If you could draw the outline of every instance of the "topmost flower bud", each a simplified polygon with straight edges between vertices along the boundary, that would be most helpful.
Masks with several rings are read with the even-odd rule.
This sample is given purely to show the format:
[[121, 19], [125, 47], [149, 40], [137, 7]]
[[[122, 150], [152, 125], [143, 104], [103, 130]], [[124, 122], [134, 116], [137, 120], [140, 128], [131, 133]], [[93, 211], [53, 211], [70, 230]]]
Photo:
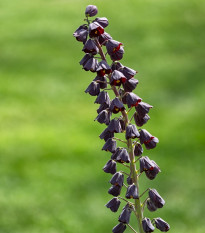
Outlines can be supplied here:
[[91, 17], [95, 16], [98, 12], [98, 10], [96, 6], [94, 5], [88, 5], [86, 8], [85, 13], [86, 17]]

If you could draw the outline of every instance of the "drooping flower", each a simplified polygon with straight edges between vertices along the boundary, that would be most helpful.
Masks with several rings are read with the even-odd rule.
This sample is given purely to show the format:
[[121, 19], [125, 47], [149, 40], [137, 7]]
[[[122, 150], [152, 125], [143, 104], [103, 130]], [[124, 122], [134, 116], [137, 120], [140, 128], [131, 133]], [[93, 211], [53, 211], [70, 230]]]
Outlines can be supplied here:
[[138, 138], [140, 135], [135, 125], [131, 124], [129, 124], [126, 128], [126, 138], [127, 140], [131, 138], [134, 139], [134, 138]]
[[99, 83], [93, 81], [92, 83], [91, 81], [91, 83], [87, 88], [85, 91], [85, 93], [89, 93], [91, 96], [97, 96], [100, 92], [100, 88]]
[[147, 122], [150, 118], [147, 113], [144, 117], [142, 117], [136, 112], [135, 111], [134, 118], [136, 125], [140, 127], [147, 123]]
[[121, 71], [125, 76], [128, 80], [134, 77], [137, 72], [137, 71], [134, 70], [128, 67], [124, 66]]
[[103, 123], [107, 125], [110, 123], [110, 118], [111, 114], [108, 110], [104, 110], [100, 112], [98, 116], [97, 116], [95, 120], [96, 120], [100, 123], [103, 124]]
[[157, 208], [161, 208], [163, 207], [165, 203], [164, 199], [160, 196], [156, 189], [150, 189], [149, 192], [149, 197], [151, 201]]
[[122, 132], [121, 131], [121, 125], [119, 121], [119, 120], [112, 119], [110, 122], [110, 124], [109, 124], [107, 129], [111, 132], [118, 133]]
[[122, 187], [123, 185], [124, 179], [124, 175], [120, 172], [116, 172], [113, 176], [109, 182], [113, 185], [117, 185]]
[[98, 60], [96, 59], [92, 56], [88, 57], [89, 55], [86, 54], [81, 61], [80, 64], [83, 65], [83, 69], [86, 71], [96, 72], [96, 68], [98, 64]]
[[105, 104], [110, 105], [110, 100], [108, 92], [104, 91], [101, 91], [95, 101], [95, 103], [100, 104], [102, 104], [107, 103]]
[[155, 148], [157, 143], [159, 142], [158, 138], [155, 137], [150, 134], [147, 130], [143, 129], [140, 132], [140, 142], [141, 144], [145, 144], [146, 149], [151, 149]]
[[119, 196], [121, 191], [122, 187], [117, 185], [113, 185], [113, 187], [112, 185], [108, 191], [108, 193], [116, 197]]
[[102, 149], [102, 150], [109, 151], [112, 153], [114, 153], [116, 150], [116, 145], [117, 145], [115, 140], [111, 138], [109, 138], [104, 145]]
[[106, 205], [107, 208], [111, 208], [109, 209], [113, 212], [117, 212], [117, 211], [119, 208], [121, 202], [120, 201], [117, 197], [115, 197], [111, 199]]
[[119, 223], [119, 224], [115, 226], [112, 230], [113, 233], [123, 233], [126, 229], [126, 225], [122, 223]]
[[124, 50], [122, 46], [119, 50], [112, 54], [110, 54], [110, 56], [111, 60], [115, 62], [116, 61], [118, 61], [122, 59], [123, 58]]
[[99, 23], [95, 22], [94, 22], [90, 24], [89, 27], [89, 34], [90, 38], [98, 37], [99, 36], [104, 33], [104, 29]]
[[112, 71], [116, 70], [120, 71], [123, 67], [123, 65], [119, 62], [113, 62], [113, 64], [111, 66]]
[[144, 171], [150, 170], [150, 171], [154, 169], [155, 164], [146, 156], [141, 158], [140, 159], [140, 172], [142, 173]]
[[110, 111], [115, 114], [121, 111], [125, 110], [125, 108], [123, 104], [119, 99], [117, 96], [115, 99], [113, 99], [110, 105]]
[[104, 172], [114, 174], [116, 173], [116, 162], [112, 160], [109, 160], [103, 168]]
[[114, 70], [112, 73], [110, 80], [110, 84], [116, 86], [120, 86], [121, 84], [126, 82], [126, 78], [120, 71]]
[[88, 40], [87, 41], [84, 46], [82, 50], [83, 51], [86, 53], [90, 53], [94, 55], [96, 55], [99, 51], [99, 50], [95, 42], [93, 41], [95, 40], [90, 39]]
[[132, 185], [129, 185], [127, 189], [126, 196], [127, 199], [132, 199], [130, 198], [134, 199], [138, 199], [139, 197], [138, 190], [135, 184], [130, 184]]
[[169, 231], [170, 227], [169, 224], [162, 219], [158, 217], [159, 218], [156, 218], [154, 219], [156, 227], [156, 229], [157, 227], [160, 231], [165, 232]]
[[131, 78], [128, 80], [124, 83], [123, 82], [124, 91], [127, 92], [132, 92], [136, 87], [138, 83], [138, 79], [137, 81], [135, 78]]
[[110, 138], [114, 137], [114, 132], [111, 132], [106, 128], [100, 135], [99, 137], [102, 139], [104, 139], [106, 141]]
[[109, 55], [112, 55], [118, 51], [119, 51], [122, 45], [122, 43], [115, 40], [109, 40], [106, 45], [107, 51]]
[[140, 143], [137, 143], [134, 148], [134, 154], [135, 156], [139, 156], [143, 153], [143, 149]]
[[98, 42], [102, 45], [106, 45], [107, 41], [111, 39], [112, 39], [111, 35], [104, 31], [104, 33], [100, 35], [98, 40], [100, 41]]
[[135, 108], [139, 116], [144, 117], [148, 112], [149, 114], [149, 110], [154, 106], [149, 105], [148, 103], [140, 102]]
[[153, 232], [155, 228], [154, 227], [152, 224], [150, 219], [148, 218], [144, 218], [142, 221], [142, 223], [143, 229], [145, 233]]
[[129, 224], [131, 214], [132, 210], [132, 209], [129, 205], [128, 203], [123, 209], [118, 219], [121, 223], [128, 224]]
[[81, 25], [73, 34], [73, 35], [76, 39], [77, 41], [82, 42], [85, 44], [86, 40], [87, 42], [88, 31], [88, 27], [85, 25]]
[[94, 5], [88, 5], [86, 8], [85, 12], [85, 16], [87, 17], [91, 17], [95, 16], [98, 12], [98, 10], [96, 6]]
[[108, 19], [105, 17], [98, 17], [93, 21], [96, 22], [102, 26], [104, 28], [108, 26], [109, 24]]
[[126, 98], [126, 103], [130, 109], [130, 107], [132, 107], [136, 106], [140, 103], [142, 99], [138, 96], [135, 94], [131, 92], [129, 93], [127, 93]]
[[147, 207], [150, 212], [153, 212], [157, 210], [157, 208], [152, 202], [150, 199], [148, 199], [146, 205], [147, 203]]
[[110, 74], [112, 71], [110, 67], [107, 63], [107, 62], [103, 60], [100, 62], [99, 63], [96, 69], [96, 70], [99, 76], [104, 76], [106, 74]]
[[102, 103], [97, 110], [97, 112], [98, 114], [104, 110], [109, 110], [109, 106], [111, 105], [104, 103]]
[[103, 89], [107, 88], [107, 80], [105, 76], [99, 76], [97, 75], [93, 81], [95, 81], [99, 83], [101, 89]]
[[145, 173], [148, 179], [149, 178], [151, 180], [153, 180], [157, 175], [160, 171], [160, 169], [158, 165], [152, 160], [151, 161], [153, 165], [154, 163], [154, 166], [152, 170], [150, 170], [150, 169], [145, 171]]

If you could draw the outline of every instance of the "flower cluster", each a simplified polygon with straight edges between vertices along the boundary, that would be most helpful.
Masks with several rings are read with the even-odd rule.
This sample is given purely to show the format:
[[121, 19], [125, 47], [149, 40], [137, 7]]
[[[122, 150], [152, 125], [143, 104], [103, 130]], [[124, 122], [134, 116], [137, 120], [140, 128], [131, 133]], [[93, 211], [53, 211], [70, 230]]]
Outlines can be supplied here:
[[[97, 111], [98, 114], [95, 120], [107, 126], [99, 137], [106, 142], [101, 149], [111, 153], [111, 157], [103, 168], [104, 172], [112, 174], [110, 181], [111, 186], [107, 192], [114, 197], [105, 205], [113, 212], [117, 212], [123, 200], [127, 204], [123, 207], [118, 219], [119, 223], [112, 230], [113, 233], [123, 233], [127, 227], [136, 232], [129, 223], [131, 215], [134, 212], [137, 217], [139, 230], [140, 233], [147, 232], [153, 232], [155, 227], [164, 233], [170, 229], [169, 224], [159, 217], [152, 220], [143, 216], [145, 206], [151, 212], [163, 207], [165, 203], [164, 199], [160, 196], [157, 190], [149, 188], [140, 195], [139, 188], [139, 177], [143, 172], [149, 180], [153, 180], [161, 170], [156, 162], [143, 155], [144, 149], [149, 150], [155, 148], [159, 139], [143, 128], [150, 118], [148, 114], [152, 107], [150, 104], [143, 102], [141, 97], [132, 92], [138, 86], [138, 81], [135, 77], [137, 71], [121, 64], [119, 61], [123, 58], [124, 52], [123, 43], [115, 40], [105, 30], [109, 23], [106, 17], [99, 17], [92, 20], [89, 18], [95, 16], [98, 12], [97, 6], [90, 5], [85, 9], [86, 23], [80, 26], [74, 33], [74, 37], [84, 45], [82, 50], [85, 54], [80, 63], [85, 71], [92, 71], [96, 76], [84, 92], [96, 97], [95, 103], [100, 105]], [[122, 165], [130, 171], [126, 172], [121, 170], [117, 172], [117, 165]], [[123, 186], [126, 190], [125, 198], [120, 196]], [[114, 98], [111, 100], [108, 90], [114, 91]], [[143, 196], [148, 190], [148, 195], [144, 201], [141, 200]], [[117, 135], [124, 134], [124, 139], [120, 139]], [[109, 65], [107, 61], [110, 57], [111, 65]], [[104, 46], [106, 54], [102, 51]], [[132, 117], [128, 117], [132, 112]], [[138, 164], [139, 169], [135, 169]], [[118, 146], [122, 144], [126, 146]]]

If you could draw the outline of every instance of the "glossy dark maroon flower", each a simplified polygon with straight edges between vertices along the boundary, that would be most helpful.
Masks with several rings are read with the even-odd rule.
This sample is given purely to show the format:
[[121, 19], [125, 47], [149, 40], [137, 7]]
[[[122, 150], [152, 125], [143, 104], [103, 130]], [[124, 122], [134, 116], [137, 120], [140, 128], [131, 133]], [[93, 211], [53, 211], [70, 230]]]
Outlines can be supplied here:
[[85, 12], [85, 16], [87, 17], [91, 17], [95, 16], [98, 12], [98, 10], [96, 6], [94, 5], [88, 5], [86, 8]]
[[150, 134], [147, 130], [143, 129], [140, 132], [140, 142], [141, 144], [145, 144], [146, 149], [151, 149], [155, 148], [157, 143], [159, 142], [158, 138], [155, 137]]
[[126, 82], [126, 78], [120, 71], [114, 70], [112, 73], [110, 80], [110, 84], [116, 86], [120, 86], [121, 84]]
[[150, 189], [149, 192], [149, 197], [151, 201], [157, 208], [161, 208], [163, 207], [165, 203], [164, 199], [160, 196], [156, 189]]
[[96, 68], [98, 64], [98, 60], [96, 59], [92, 56], [88, 54], [86, 54], [80, 62], [80, 65], [82, 65], [84, 70], [87, 71], [95, 72], [96, 70]]
[[126, 138], [127, 140], [131, 138], [134, 139], [134, 138], [138, 138], [140, 136], [139, 132], [136, 127], [135, 125], [131, 124], [129, 124], [126, 128]]
[[149, 114], [149, 110], [154, 106], [149, 105], [148, 103], [140, 102], [135, 108], [139, 116], [144, 117], [148, 112]]
[[100, 44], [102, 45], [106, 45], [107, 41], [111, 39], [112, 39], [111, 35], [104, 31], [105, 32], [101, 35], [100, 35], [98, 39]]
[[110, 54], [110, 57], [112, 61], [118, 61], [122, 59], [123, 58], [124, 50], [122, 46], [119, 50], [112, 54]]
[[119, 224], [115, 226], [112, 230], [113, 233], [123, 233], [126, 229], [126, 225], [122, 223], [119, 223]]
[[117, 148], [115, 153], [112, 154], [111, 158], [116, 161], [120, 163], [130, 163], [130, 160], [129, 155], [126, 149], [124, 148]]
[[115, 140], [111, 138], [109, 138], [104, 145], [102, 149], [103, 150], [108, 151], [112, 153], [114, 153], [116, 150], [116, 146], [117, 144]]
[[121, 126], [119, 120], [112, 119], [109, 125], [108, 124], [108, 128], [107, 128], [110, 132], [119, 133], [121, 132]]
[[160, 171], [160, 169], [158, 165], [152, 160], [151, 161], [153, 165], [154, 163], [154, 165], [153, 169], [149, 170], [151, 169], [145, 171], [145, 173], [148, 179], [153, 180], [157, 175]]
[[99, 51], [99, 50], [94, 40], [91, 39], [87, 40], [87, 41], [84, 46], [82, 50], [83, 51], [86, 53], [90, 53], [94, 55], [96, 55]]
[[92, 83], [91, 81], [91, 83], [87, 88], [85, 91], [85, 93], [89, 93], [91, 96], [95, 96], [99, 94], [100, 92], [100, 88], [99, 83], [93, 81]]
[[150, 171], [154, 169], [155, 164], [146, 156], [141, 158], [140, 159], [140, 172], [142, 173], [144, 171], [150, 170]]
[[107, 208], [111, 208], [109, 209], [113, 212], [117, 212], [117, 211], [119, 208], [121, 202], [120, 201], [117, 197], [115, 197], [111, 199], [106, 205]]
[[115, 53], [120, 50], [120, 49], [122, 45], [122, 43], [115, 40], [109, 40], [106, 45], [107, 51], [109, 55], [111, 55]]
[[143, 151], [143, 149], [140, 143], [137, 143], [134, 148], [134, 154], [135, 156], [139, 156], [142, 155]]
[[114, 113], [115, 114], [121, 111], [125, 110], [125, 108], [123, 104], [119, 99], [117, 96], [116, 98], [111, 101], [110, 107], [110, 111]]
[[147, 233], [153, 232], [155, 228], [152, 224], [150, 219], [149, 218], [145, 218], [142, 220], [142, 224], [144, 232]]
[[126, 103], [130, 109], [130, 107], [132, 107], [136, 106], [140, 103], [142, 99], [138, 96], [135, 94], [131, 92], [129, 93], [127, 93], [126, 96]]
[[85, 43], [87, 41], [88, 31], [88, 27], [85, 25], [81, 25], [73, 34], [73, 35], [76, 39], [78, 41]]
[[120, 222], [125, 224], [129, 224], [131, 214], [132, 210], [132, 209], [129, 205], [128, 203], [123, 209], [118, 219], [119, 222], [120, 220]]
[[122, 187], [117, 185], [113, 185], [113, 187], [112, 185], [108, 191], [108, 193], [116, 197], [120, 195]]
[[148, 199], [146, 205], [147, 203], [147, 209], [151, 212], [153, 212], [157, 210], [158, 208], [152, 203], [150, 199]]
[[99, 138], [100, 136], [100, 139], [104, 139], [104, 141], [106, 141], [110, 138], [114, 137], [114, 132], [110, 132], [107, 128], [100, 134]]
[[89, 34], [90, 38], [97, 37], [104, 33], [104, 29], [101, 25], [96, 22], [94, 22], [90, 24], [89, 27]]
[[154, 219], [157, 230], [158, 229], [163, 232], [165, 232], [169, 231], [170, 227], [169, 224], [162, 219], [158, 217], [159, 218], [156, 218]]
[[107, 110], [104, 110], [100, 112], [98, 116], [97, 116], [95, 120], [102, 124], [104, 123], [104, 124], [108, 125], [110, 122], [111, 113]]
[[93, 21], [96, 22], [102, 26], [104, 28], [108, 26], [109, 24], [108, 19], [105, 17], [98, 17]]
[[126, 194], [126, 198], [129, 199], [138, 199], [139, 197], [138, 190], [135, 184], [132, 184], [128, 186]]
[[132, 92], [136, 87], [138, 83], [138, 80], [137, 80], [133, 78], [132, 78], [128, 80], [124, 83], [123, 82], [123, 87], [125, 92]]
[[135, 111], [134, 118], [136, 125], [140, 127], [147, 123], [147, 122], [150, 118], [147, 113], [144, 117], [142, 117], [136, 112]]
[[134, 77], [137, 72], [137, 71], [134, 70], [128, 67], [124, 66], [121, 71], [125, 76], [128, 80]]
[[108, 65], [106, 61], [102, 60], [103, 61], [99, 62], [98, 67], [97, 65], [96, 71], [99, 76], [103, 76], [107, 74], [110, 74], [112, 71], [110, 66]]
[[117, 185], [122, 187], [123, 185], [124, 179], [124, 175], [120, 172], [116, 172], [113, 176], [109, 182], [113, 185]]
[[99, 76], [97, 75], [93, 81], [95, 81], [99, 83], [101, 89], [103, 89], [107, 88], [107, 80], [105, 76]]
[[94, 57], [93, 56], [92, 54], [85, 54], [81, 61], [80, 62], [79, 61], [80, 65], [84, 66], [89, 59]]
[[107, 103], [105, 104], [110, 105], [110, 100], [108, 92], [104, 91], [101, 91], [95, 101], [95, 103], [100, 104]]
[[116, 162], [113, 160], [109, 160], [103, 168], [104, 172], [114, 174], [116, 173]]

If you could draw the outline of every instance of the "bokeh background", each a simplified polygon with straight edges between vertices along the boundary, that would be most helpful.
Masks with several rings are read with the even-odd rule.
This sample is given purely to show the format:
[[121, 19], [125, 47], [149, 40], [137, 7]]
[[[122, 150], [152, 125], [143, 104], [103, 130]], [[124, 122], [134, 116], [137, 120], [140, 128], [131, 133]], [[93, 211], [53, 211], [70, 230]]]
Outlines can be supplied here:
[[[142, 176], [140, 186], [141, 190], [150, 187], [156, 188], [166, 201], [165, 207], [152, 214], [146, 211], [145, 215], [149, 217], [161, 217], [170, 223], [172, 233], [205, 233], [204, 197], [205, 193], [204, 174], [204, 140], [205, 84], [204, 80], [205, 2], [201, 0], [101, 0], [92, 1], [82, 0], [18, 0], [12, 1], [0, 0], [0, 201], [0, 233], [7, 233], [100, 233], [111, 232], [112, 227], [117, 224], [118, 213], [114, 214], [103, 206], [112, 198], [107, 193], [110, 175], [102, 172], [102, 168], [107, 161], [110, 155], [102, 150], [103, 142], [97, 137], [105, 127], [93, 121], [96, 116], [97, 105], [93, 104], [95, 98], [85, 94], [84, 91], [95, 76], [91, 73], [83, 71], [78, 63], [82, 57], [82, 44], [76, 41], [71, 35], [83, 21], [85, 7], [89, 4], [96, 4], [99, 9], [99, 17], [106, 16], [111, 23], [106, 31], [112, 35], [114, 39], [123, 42], [125, 49], [123, 64], [140, 71], [137, 77], [140, 82], [135, 92], [154, 107], [150, 114], [151, 118], [145, 128], [160, 139], [157, 149], [145, 153], [160, 165], [162, 171], [153, 182]], [[137, 228], [137, 222], [133, 219], [133, 227]]]

